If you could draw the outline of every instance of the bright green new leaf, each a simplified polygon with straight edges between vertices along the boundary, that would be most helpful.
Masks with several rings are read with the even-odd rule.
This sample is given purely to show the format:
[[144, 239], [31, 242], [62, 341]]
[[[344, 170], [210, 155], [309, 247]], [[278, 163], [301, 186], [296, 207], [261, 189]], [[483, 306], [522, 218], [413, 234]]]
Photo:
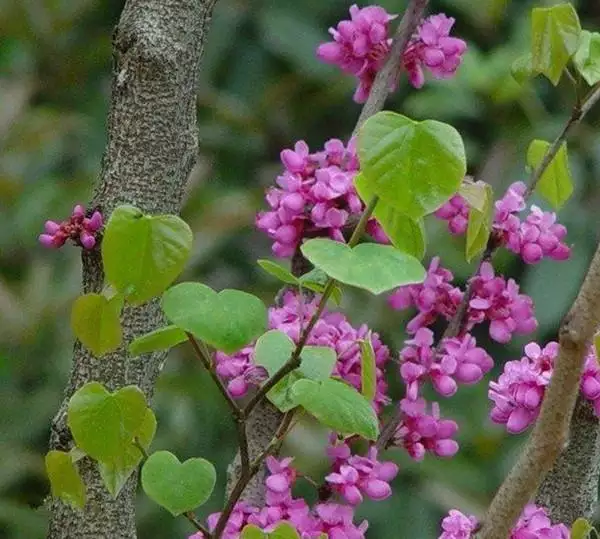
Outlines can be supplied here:
[[594, 343], [597, 361], [600, 363], [600, 334], [596, 334], [594, 337]]
[[600, 81], [600, 33], [596, 32], [589, 32], [585, 30], [581, 32], [581, 38], [579, 47], [573, 59], [575, 65], [582, 76], [590, 86], [595, 84]]
[[112, 463], [119, 467], [123, 467], [132, 441], [139, 431], [146, 418], [147, 403], [143, 392], [136, 386], [128, 386], [110, 394], [99, 382], [90, 382], [83, 386], [73, 394], [69, 401], [67, 420], [77, 446], [94, 459], [107, 463]]
[[60, 499], [76, 508], [83, 509], [86, 499], [86, 490], [85, 485], [69, 453], [52, 450], [45, 456], [45, 464], [48, 477], [50, 481], [52, 495]]
[[376, 392], [376, 366], [375, 355], [371, 339], [371, 334], [370, 331], [365, 339], [359, 341], [361, 353], [361, 392], [370, 403], [374, 399]]
[[295, 403], [300, 405], [320, 422], [335, 431], [348, 435], [358, 434], [369, 440], [375, 440], [379, 432], [378, 419], [373, 409], [364, 396], [345, 383], [331, 379], [319, 381], [301, 379], [294, 384], [291, 391], [291, 395]]
[[300, 374], [309, 379], [318, 380], [323, 380], [330, 377], [337, 359], [336, 353], [332, 348], [320, 346], [304, 346], [301, 355], [301, 364], [298, 370]]
[[217, 349], [230, 354], [245, 346], [267, 330], [267, 309], [261, 300], [250, 294], [240, 291], [227, 289], [217, 293], [207, 286], [199, 283], [186, 282], [176, 285], [165, 292], [162, 299], [162, 309], [171, 323]]
[[[568, 164], [567, 146], [564, 142], [559, 150], [546, 169], [537, 183], [536, 190], [551, 204], [558, 209], [569, 199], [573, 191], [573, 186]], [[550, 145], [547, 141], [535, 140], [530, 145], [527, 154], [527, 163], [530, 167], [534, 168], [539, 166], [547, 152]]]
[[216, 480], [216, 472], [214, 466], [207, 460], [200, 458], [192, 458], [182, 463], [171, 453], [167, 451], [157, 451], [149, 456], [142, 467], [141, 480], [144, 491], [152, 500], [166, 509], [175, 516], [192, 510], [205, 503], [212, 493]]
[[364, 243], [352, 248], [345, 244], [324, 238], [316, 238], [305, 242], [301, 248], [303, 255], [312, 263], [333, 278], [345, 284], [365, 289], [375, 294], [380, 294], [402, 285], [419, 283], [423, 281], [425, 276], [425, 270], [417, 259], [390, 246], [371, 243]]
[[577, 518], [573, 523], [571, 530], [570, 539], [586, 539], [590, 536], [590, 532], [594, 529], [590, 522], [583, 518]]
[[155, 330], [139, 337], [132, 341], [129, 346], [129, 353], [133, 356], [137, 356], [157, 351], [169, 349], [187, 340], [186, 333], [175, 325], [169, 325]]
[[516, 82], [521, 85], [530, 79], [535, 75], [532, 65], [532, 56], [531, 52], [521, 56], [515, 60], [512, 64], [511, 69], [511, 73]]
[[292, 388], [297, 381], [303, 379], [303, 377], [298, 370], [294, 370], [277, 383], [266, 395], [270, 402], [282, 412], [286, 412], [298, 406], [291, 393]]
[[467, 230], [466, 241], [466, 260], [469, 262], [480, 253], [484, 251], [487, 245], [491, 229], [494, 208], [493, 203], [493, 193], [491, 185], [479, 182], [482, 193], [482, 205], [480, 210], [473, 206], [470, 207]]
[[[425, 254], [426, 244], [426, 236], [423, 221], [419, 219], [415, 220], [402, 213], [380, 198], [375, 207], [373, 214], [394, 246], [403, 251], [412, 255], [421, 260]], [[373, 187], [365, 176], [359, 173], [356, 176], [354, 181], [357, 192], [366, 205], [375, 194]]]
[[286, 523], [282, 523], [276, 527], [273, 531], [268, 534], [269, 539], [300, 539], [298, 534], [296, 530], [290, 524]]
[[533, 8], [532, 13], [532, 40], [531, 44], [532, 58], [532, 68], [535, 73], [542, 73], [555, 85], [557, 85], [562, 73], [568, 62], [578, 49], [581, 29], [577, 14], [573, 6], [569, 3], [564, 3], [545, 8]]
[[176, 215], [162, 215], [152, 216], [143, 214], [139, 209], [129, 205], [122, 205], [114, 210], [107, 224], [102, 243], [102, 254], [106, 278], [114, 287], [126, 296], [127, 301], [133, 304], [141, 304], [161, 294], [180, 274], [190, 254], [192, 245], [192, 233], [188, 225]]
[[91, 293], [78, 297], [73, 304], [71, 315], [71, 326], [75, 335], [81, 342], [87, 348], [97, 357], [116, 350], [122, 342], [122, 332], [120, 322], [120, 314], [122, 305], [120, 296], [116, 296], [108, 301], [103, 295]]
[[458, 194], [464, 198], [469, 206], [483, 213], [483, 211], [487, 201], [487, 196], [486, 183], [481, 181], [473, 181], [469, 178], [465, 178], [460, 187]]
[[259, 259], [257, 262], [260, 267], [268, 273], [284, 283], [295, 285], [298, 285], [298, 279], [288, 270], [282, 266], [278, 264], [268, 260], [263, 259]]
[[418, 122], [396, 113], [385, 111], [376, 114], [367, 120], [360, 130], [358, 137], [358, 150], [362, 173], [373, 186], [375, 193], [387, 204], [413, 219], [417, 219], [436, 210], [453, 194], [458, 190], [466, 171], [466, 162], [464, 146], [459, 134], [452, 126], [433, 120]]
[[242, 530], [240, 537], [240, 539], [265, 539], [269, 536], [255, 525], [246, 525]]
[[[116, 498], [130, 476], [142, 460], [143, 456], [139, 448], [132, 441], [126, 448], [123, 458], [116, 461], [106, 462], [98, 462], [99, 470], [104, 483], [113, 498]], [[145, 416], [142, 423], [135, 433], [135, 437], [141, 446], [147, 451], [151, 444], [155, 434], [157, 425], [155, 416], [151, 409], [147, 407]]]
[[273, 376], [290, 358], [295, 346], [294, 342], [284, 333], [278, 330], [271, 330], [259, 337], [256, 343], [254, 350], [254, 362], [258, 365], [265, 367], [269, 376]]

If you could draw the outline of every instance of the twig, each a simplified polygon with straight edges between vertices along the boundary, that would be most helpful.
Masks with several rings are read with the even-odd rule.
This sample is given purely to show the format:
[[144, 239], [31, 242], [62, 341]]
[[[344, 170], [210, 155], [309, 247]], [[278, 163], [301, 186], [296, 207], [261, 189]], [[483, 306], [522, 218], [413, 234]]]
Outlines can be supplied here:
[[[209, 538], [210, 534], [207, 528], [199, 521], [197, 517], [191, 510], [187, 512], [182, 514], [193, 526], [203, 534], [205, 538]], [[148, 459], [149, 455], [147, 451], [141, 443], [137, 437], [133, 439], [133, 443], [142, 455], [142, 462], [144, 462]]]
[[195, 354], [200, 360], [213, 380], [226, 401], [236, 419], [243, 420], [245, 416], [243, 411], [233, 399], [229, 393], [213, 367], [212, 361], [204, 343], [199, 343], [191, 333], [186, 332], [187, 337], [194, 350]]
[[[593, 87], [583, 100], [581, 106], [575, 104], [572, 113], [559, 134], [550, 146], [539, 165], [532, 171], [527, 189], [524, 195], [526, 200], [531, 196], [540, 179], [558, 152], [560, 148], [573, 128], [580, 123], [583, 118], [600, 98], [600, 83]], [[494, 239], [493, 233], [489, 235], [486, 248], [479, 261], [476, 269], [468, 283], [460, 303], [453, 317], [449, 322], [440, 342], [445, 338], [451, 338], [456, 336], [462, 331], [469, 302], [472, 295], [472, 280], [479, 272], [483, 263], [491, 260], [499, 245]], [[380, 449], [386, 448], [390, 442], [402, 418], [401, 410], [396, 410], [389, 422], [385, 424], [377, 441], [376, 446]]]
[[242, 471], [229, 497], [216, 525], [213, 533], [210, 537], [214, 539], [219, 539], [234, 509], [244, 490], [253, 477], [259, 472], [265, 459], [270, 455], [276, 452], [280, 446], [288, 432], [288, 428], [295, 412], [291, 410], [285, 413], [273, 438], [269, 444], [252, 462], [246, 472]]
[[571, 309], [563, 321], [559, 334], [559, 351], [552, 377], [542, 402], [541, 412], [530, 437], [518, 460], [496, 494], [491, 503], [481, 530], [477, 537], [481, 539], [505, 539], [525, 505], [535, 493], [546, 473], [550, 470], [568, 438], [569, 425], [578, 391], [586, 348], [600, 322], [600, 246], [598, 246], [580, 291]]

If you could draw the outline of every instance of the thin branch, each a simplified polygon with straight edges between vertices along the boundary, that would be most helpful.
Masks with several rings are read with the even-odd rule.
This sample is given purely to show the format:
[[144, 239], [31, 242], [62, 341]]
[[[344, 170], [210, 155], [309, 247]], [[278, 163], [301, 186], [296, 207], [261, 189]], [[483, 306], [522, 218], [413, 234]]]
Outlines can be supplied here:
[[207, 537], [214, 539], [220, 539], [227, 523], [237, 503], [246, 487], [251, 480], [260, 470], [265, 459], [278, 450], [288, 432], [288, 428], [295, 412], [291, 410], [285, 413], [273, 438], [269, 444], [252, 462], [246, 472], [242, 471], [231, 493], [215, 527], [213, 534]]
[[543, 399], [540, 414], [529, 439], [518, 460], [496, 494], [489, 507], [482, 529], [478, 535], [479, 539], [505, 539], [526, 504], [534, 495], [545, 475], [552, 467], [568, 438], [569, 425], [577, 396], [586, 349], [600, 323], [600, 246], [598, 246], [580, 291], [571, 309], [563, 321], [559, 334], [559, 351], [552, 377]]
[[191, 333], [186, 332], [187, 337], [194, 350], [194, 352], [208, 372], [229, 406], [236, 420], [241, 420], [245, 417], [243, 411], [233, 399], [229, 393], [213, 367], [213, 364], [209, 353], [204, 343], [199, 343]]

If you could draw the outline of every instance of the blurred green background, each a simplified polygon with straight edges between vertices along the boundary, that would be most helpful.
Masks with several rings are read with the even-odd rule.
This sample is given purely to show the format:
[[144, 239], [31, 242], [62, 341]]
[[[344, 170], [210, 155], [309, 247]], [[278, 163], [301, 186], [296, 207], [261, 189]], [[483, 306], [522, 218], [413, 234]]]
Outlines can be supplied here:
[[[109, 0], [10, 0], [0, 3], [0, 538], [43, 538], [46, 516], [40, 506], [49, 489], [43, 467], [50, 421], [62, 397], [70, 366], [73, 337], [69, 327], [70, 306], [79, 291], [80, 262], [77, 250], [46, 251], [36, 243], [45, 219], [66, 217], [76, 202], [89, 200], [100, 167], [110, 86], [111, 36], [123, 3]], [[255, 265], [255, 259], [271, 255], [269, 241], [252, 226], [255, 212], [264, 207], [263, 194], [279, 170], [278, 152], [302, 137], [316, 150], [330, 137], [347, 138], [361, 109], [351, 101], [354, 81], [315, 59], [315, 45], [327, 39], [327, 28], [346, 16], [350, 2], [339, 0], [218, 0], [204, 58], [197, 105], [202, 156], [191, 178], [183, 215], [195, 231], [195, 249], [184, 278], [200, 280], [216, 288], [237, 287], [254, 293], [271, 303], [278, 284]], [[543, 81], [521, 88], [509, 76], [510, 63], [528, 47], [530, 2], [503, 0], [441, 0], [432, 2], [431, 11], [456, 16], [455, 34], [469, 41], [469, 49], [457, 76], [448, 82], [430, 82], [419, 92], [404, 83], [388, 107], [418, 119], [433, 118], [453, 124], [465, 139], [470, 169], [501, 193], [510, 182], [525, 179], [524, 152], [533, 137], [553, 139], [569, 112], [574, 93], [565, 81], [555, 88]], [[512, 462], [524, 436], [509, 436], [488, 421], [487, 386], [481, 383], [442, 403], [444, 413], [459, 420], [461, 452], [448, 462], [427, 457], [423, 463], [414, 463], [401, 451], [391, 455], [401, 466], [392, 499], [364, 504], [359, 513], [372, 521], [368, 536], [384, 539], [437, 537], [440, 517], [451, 507], [480, 514]], [[495, 259], [499, 270], [518, 278], [524, 290], [533, 297], [540, 326], [535, 339], [551, 340], [577, 289], [597, 240], [600, 211], [600, 147], [599, 112], [593, 112], [570, 140], [570, 166], [576, 182], [575, 194], [560, 214], [574, 249], [570, 261], [526, 267], [505, 251]], [[181, 458], [203, 456], [215, 462], [223, 485], [224, 470], [233, 453], [234, 432], [222, 402], [186, 348], [173, 351], [159, 380], [155, 401], [159, 426], [154, 448], [169, 448]], [[405, 318], [389, 310], [383, 299], [348, 291], [342, 307], [354, 323], [368, 322], [395, 351], [402, 344]], [[173, 520], [166, 511], [139, 496], [139, 537], [150, 539], [185, 537], [192, 531], [184, 519]], [[325, 471], [322, 449], [326, 434], [312, 425], [300, 425], [285, 450], [298, 456], [298, 466], [319, 478]], [[438, 254], [462, 282], [472, 270], [463, 257], [463, 239], [451, 239], [440, 223], [430, 220], [428, 257]], [[494, 378], [504, 361], [518, 358], [527, 339], [516, 339], [507, 347], [494, 346], [482, 335], [481, 340], [497, 361]], [[583, 26], [590, 31], [600, 28], [600, 4], [595, 0], [576, 2]], [[203, 515], [220, 507], [222, 485], [204, 509]], [[405, 2], [390, 0], [379, 2], [392, 12], [402, 12]]]

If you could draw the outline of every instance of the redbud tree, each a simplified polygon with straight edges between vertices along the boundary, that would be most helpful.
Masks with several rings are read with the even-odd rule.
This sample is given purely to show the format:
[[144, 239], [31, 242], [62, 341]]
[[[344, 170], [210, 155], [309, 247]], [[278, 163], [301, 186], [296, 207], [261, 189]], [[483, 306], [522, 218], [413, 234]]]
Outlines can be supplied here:
[[[600, 261], [598, 253], [556, 341], [526, 344], [521, 358], [507, 363], [497, 380], [488, 377], [495, 361], [471, 333], [482, 323], [493, 341], [504, 344], [536, 330], [535, 304], [517, 283], [494, 270], [494, 254], [504, 248], [531, 265], [549, 257], [558, 264], [572, 254], [567, 232], [556, 214], [572, 193], [567, 146], [568, 135], [600, 98], [600, 34], [583, 31], [570, 3], [532, 10], [531, 50], [515, 60], [513, 74], [517, 82], [543, 75], [554, 85], [567, 76], [576, 89], [572, 113], [561, 132], [532, 142], [526, 150], [528, 173], [502, 193], [494, 193], [490, 185], [467, 175], [467, 157], [459, 131], [434, 119], [416, 121], [395, 111], [382, 111], [385, 99], [406, 77], [417, 92], [430, 78], [447, 79], [455, 75], [467, 50], [466, 42], [452, 34], [454, 20], [444, 14], [425, 14], [427, 1], [414, 0], [400, 17], [377, 6], [350, 6], [348, 18], [329, 30], [331, 41], [319, 45], [315, 60], [334, 65], [357, 81], [353, 101], [365, 104], [351, 136], [333, 132], [320, 148], [311, 148], [302, 140], [281, 152], [281, 171], [265, 194], [265, 207], [257, 213], [256, 226], [272, 240], [273, 259], [258, 260], [262, 269], [281, 282], [283, 288], [270, 306], [242, 290], [216, 290], [197, 282], [176, 282], [191, 254], [193, 235], [188, 225], [174, 214], [149, 214], [128, 203], [118, 205], [108, 214], [78, 205], [64, 222], [47, 221], [39, 243], [54, 249], [69, 243], [102, 258], [104, 288], [78, 297], [72, 308], [72, 328], [79, 342], [100, 361], [122, 346], [135, 358], [181, 345], [190, 346], [227, 404], [237, 432], [238, 456], [229, 471], [226, 498], [219, 513], [201, 516], [196, 512], [210, 497], [217, 481], [225, 481], [210, 462], [199, 456], [182, 462], [171, 452], [151, 449], [157, 423], [145, 392], [135, 384], [108, 388], [95, 379], [81, 385], [68, 399], [62, 445], [47, 453], [46, 466], [53, 497], [81, 512], [89, 501], [80, 465], [94, 463], [109, 494], [116, 499], [130, 479], [139, 480], [146, 495], [174, 516], [184, 516], [195, 530], [191, 538], [358, 539], [369, 536], [369, 523], [354, 516], [360, 504], [379, 502], [391, 495], [399, 465], [385, 458], [389, 451], [403, 452], [406, 459], [451, 458], [461, 450], [455, 438], [460, 425], [445, 412], [444, 402], [466, 385], [476, 384], [490, 396], [489, 418], [511, 435], [532, 429], [531, 438], [481, 521], [455, 507], [440, 523], [440, 538], [584, 538], [592, 531], [584, 513], [558, 520], [555, 509], [536, 503], [536, 492], [567, 441], [570, 419], [578, 395], [600, 418], [600, 368], [592, 340], [600, 321]], [[372, 327], [353, 325], [339, 309], [341, 295], [352, 286], [382, 297], [392, 311], [412, 310], [401, 350], [391, 350]], [[305, 478], [295, 467], [293, 457], [278, 458], [279, 447], [305, 414], [331, 431], [325, 451], [331, 470], [321, 478]], [[474, 262], [473, 274], [463, 289], [455, 283], [452, 272], [437, 255], [426, 261], [425, 219], [445, 220], [449, 234], [463, 236], [466, 260]], [[123, 334], [128, 309], [158, 301], [167, 324], [124, 343]], [[318, 494], [314, 504], [296, 495], [294, 486], [301, 479], [309, 480]], [[403, 383], [403, 397], [394, 403], [387, 388], [391, 376]], [[544, 198], [547, 208], [529, 204], [534, 191]]]

